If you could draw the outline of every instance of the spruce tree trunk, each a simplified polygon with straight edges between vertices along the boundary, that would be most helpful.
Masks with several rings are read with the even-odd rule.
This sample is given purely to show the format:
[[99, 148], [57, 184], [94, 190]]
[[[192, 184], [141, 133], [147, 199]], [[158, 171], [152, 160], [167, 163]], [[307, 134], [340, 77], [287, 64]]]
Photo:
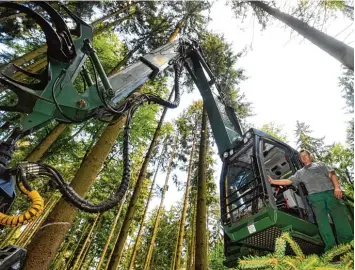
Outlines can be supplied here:
[[154, 247], [155, 240], [159, 226], [160, 222], [161, 212], [163, 207], [165, 196], [168, 187], [168, 183], [170, 176], [170, 172], [171, 174], [173, 160], [175, 156], [175, 154], [177, 143], [177, 137], [175, 137], [174, 142], [174, 144], [169, 162], [167, 170], [167, 173], [165, 181], [162, 192], [162, 195], [159, 207], [157, 213], [151, 240], [150, 243], [145, 261], [144, 268], [144, 270], [148, 270], [150, 265]]
[[[167, 111], [167, 107], [164, 107], [161, 117], [155, 132], [152, 139], [151, 143], [147, 152], [137, 180], [131, 200], [124, 220], [116, 243], [114, 249], [111, 259], [108, 266], [108, 269], [117, 269], [123, 252], [124, 243], [125, 243], [128, 235], [129, 229], [135, 213], [135, 209], [143, 186], [143, 182], [145, 178], [146, 172], [150, 158], [152, 152], [155, 147], [160, 131], [162, 125]], [[168, 42], [173, 42], [176, 38], [180, 31], [184, 21], [180, 21], [177, 25], [174, 32], [169, 36]], [[172, 90], [169, 100], [171, 99], [173, 92]]]
[[206, 169], [207, 131], [207, 111], [204, 105], [203, 107], [202, 122], [199, 153], [198, 178], [197, 205], [196, 214], [196, 228], [195, 265], [195, 269], [200, 270], [208, 270], [207, 244], [208, 246], [207, 237], [206, 209], [207, 182], [206, 184]]
[[117, 25], [130, 18], [135, 14], [133, 13], [130, 14], [113, 22], [111, 22], [103, 26], [102, 28], [98, 29], [94, 29], [93, 34], [95, 36], [96, 36], [104, 32], [105, 31], [110, 30], [110, 28]]
[[155, 185], [156, 178], [162, 161], [162, 157], [167, 145], [166, 144], [166, 139], [163, 145], [162, 150], [156, 169], [151, 186], [146, 204], [141, 222], [138, 233], [137, 234], [135, 243], [132, 252], [130, 263], [128, 270], [134, 269], [134, 264], [137, 251], [139, 249], [140, 245], [140, 240], [144, 225], [146, 216], [152, 197]]
[[190, 227], [191, 233], [189, 241], [189, 245], [187, 255], [187, 264], [186, 269], [189, 270], [194, 270], [194, 266], [195, 248], [195, 230], [196, 226], [195, 222], [196, 212], [196, 197], [192, 197], [193, 202], [192, 203], [192, 215], [190, 221]]
[[[25, 269], [39, 269], [39, 267], [46, 267], [48, 268], [59, 247], [77, 214], [77, 209], [63, 199], [62, 198], [54, 208], [48, 217], [45, 223], [47, 226], [37, 233], [27, 249], [28, 258], [25, 265]], [[84, 196], [88, 191], [95, 180], [100, 169], [116, 141], [116, 139], [125, 122], [125, 117], [122, 117], [118, 122], [107, 127], [100, 138], [95, 145], [85, 161], [82, 163], [70, 185], [80, 196]]]
[[193, 139], [190, 157], [186, 185], [184, 200], [180, 223], [178, 238], [177, 247], [175, 255], [174, 270], [180, 269], [180, 265], [182, 249], [183, 244], [184, 234], [185, 224], [187, 211], [189, 198], [189, 191], [191, 175], [193, 164], [193, 158], [195, 146], [195, 143], [196, 133], [194, 129], [193, 134]]
[[67, 127], [68, 126], [67, 124], [59, 123], [54, 128], [41, 142], [41, 143], [36, 146], [27, 156], [25, 160], [32, 162], [37, 162], [41, 159], [44, 154], [48, 149], [56, 140], [60, 135]]
[[97, 267], [98, 270], [100, 270], [100, 268], [103, 262], [109, 245], [113, 236], [115, 229], [117, 225], [118, 220], [121, 214], [123, 207], [124, 204], [126, 199], [127, 193], [126, 191], [124, 198], [122, 199], [122, 203], [121, 203], [118, 211], [113, 224], [109, 235], [107, 239], [98, 264]]
[[83, 232], [80, 237], [79, 242], [78, 240], [77, 244], [74, 248], [72, 253], [65, 266], [65, 269], [68, 269], [71, 264], [72, 260], [73, 260], [75, 255], [76, 255], [77, 251], [80, 246], [81, 243], [84, 238], [85, 237], [86, 237], [88, 232], [90, 228], [90, 225], [88, 221], [85, 227], [83, 225]]
[[96, 217], [92, 226], [80, 251], [78, 257], [77, 255], [76, 260], [72, 269], [74, 270], [79, 267], [81, 260], [83, 256], [82, 256], [84, 251], [87, 249], [90, 244], [93, 237], [92, 234], [94, 230], [95, 228], [96, 230], [96, 223], [97, 225], [99, 221], [102, 215], [103, 214], [98, 214]]
[[10, 232], [9, 232], [4, 240], [0, 242], [0, 248], [2, 248], [8, 245], [8, 244], [12, 239], [15, 234], [16, 234], [17, 230], [19, 230], [19, 227], [16, 227], [12, 228]]
[[94, 27], [108, 19], [119, 14], [128, 9], [135, 6], [137, 4], [135, 3], [131, 3], [124, 7], [107, 15], [104, 16], [91, 23], [91, 26]]
[[[37, 73], [41, 70], [46, 67], [47, 63], [47, 58], [43, 53], [42, 57], [32, 64], [25, 68], [28, 71], [33, 73]], [[28, 76], [21, 72], [17, 72], [12, 75], [13, 80], [14, 79], [20, 81], [26, 78], [28, 78]]]
[[287, 25], [310, 41], [336, 59], [345, 66], [354, 71], [354, 49], [342, 42], [312, 27], [298, 19], [292, 16], [282, 12], [261, 1], [248, 1], [252, 6], [257, 7], [261, 9], [267, 13], [273, 16]]
[[8, 20], [22, 17], [26, 16], [26, 14], [24, 13], [17, 13], [4, 17], [0, 18], [0, 22]]

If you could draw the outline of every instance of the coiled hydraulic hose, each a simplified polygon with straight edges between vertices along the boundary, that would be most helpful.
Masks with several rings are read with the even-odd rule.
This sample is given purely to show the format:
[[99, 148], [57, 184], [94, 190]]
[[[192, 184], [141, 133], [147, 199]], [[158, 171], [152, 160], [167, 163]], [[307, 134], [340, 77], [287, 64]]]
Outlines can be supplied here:
[[38, 192], [39, 191], [33, 190], [31, 191], [25, 188], [25, 187], [22, 183], [18, 183], [18, 186], [21, 192], [28, 196], [28, 197], [32, 202], [31, 206], [27, 211], [20, 215], [17, 215], [11, 216], [0, 212], [0, 225], [8, 226], [12, 226], [13, 227], [25, 224], [32, 221], [38, 217], [41, 213], [43, 211], [44, 205], [44, 201], [43, 199]]

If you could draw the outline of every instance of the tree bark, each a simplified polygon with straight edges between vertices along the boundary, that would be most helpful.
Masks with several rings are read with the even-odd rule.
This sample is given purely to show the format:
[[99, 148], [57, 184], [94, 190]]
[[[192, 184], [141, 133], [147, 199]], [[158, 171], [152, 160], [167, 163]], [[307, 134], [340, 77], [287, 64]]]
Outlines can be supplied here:
[[188, 255], [186, 263], [187, 264], [186, 267], [187, 270], [193, 270], [194, 268], [195, 247], [195, 230], [196, 226], [195, 222], [196, 212], [196, 197], [192, 197], [193, 200], [192, 205], [192, 210], [193, 208], [192, 215], [190, 221], [190, 227], [191, 233], [189, 241], [188, 251], [187, 253]]
[[279, 10], [274, 8], [263, 2], [259, 1], [248, 1], [253, 6], [259, 8], [269, 14], [273, 16], [287, 25], [310, 41], [336, 59], [345, 66], [354, 71], [354, 49], [342, 42], [312, 27], [300, 20]]
[[29, 153], [25, 159], [26, 160], [32, 162], [38, 162], [49, 148], [56, 140], [60, 135], [67, 127], [68, 126], [67, 124], [59, 123], [54, 128], [33, 150]]
[[[110, 263], [109, 261], [108, 269], [117, 269], [120, 260], [123, 252], [123, 247], [128, 235], [129, 228], [133, 219], [137, 202], [141, 192], [147, 169], [151, 154], [156, 145], [158, 136], [159, 136], [161, 127], [165, 117], [167, 110], [167, 106], [163, 110], [161, 117], [155, 132], [148, 150], [138, 177], [130, 203], [124, 220], [116, 243], [114, 249]], [[168, 42], [173, 42], [179, 33], [184, 22], [180, 21], [177, 25], [174, 32], [169, 36]], [[170, 100], [172, 96], [173, 92], [172, 92], [169, 99]]]
[[160, 221], [161, 212], [163, 207], [165, 196], [166, 190], [167, 192], [169, 177], [170, 179], [170, 175], [172, 168], [172, 163], [175, 156], [175, 154], [177, 143], [177, 137], [175, 137], [174, 142], [174, 144], [169, 162], [167, 170], [167, 173], [165, 181], [163, 188], [162, 195], [159, 207], [156, 216], [154, 227], [152, 234], [152, 236], [148, 250], [144, 265], [144, 270], [148, 270], [150, 264], [154, 246], [154, 244], [157, 233], [159, 227]]
[[189, 198], [189, 191], [191, 175], [193, 164], [193, 158], [195, 146], [195, 143], [196, 133], [194, 129], [193, 134], [193, 139], [191, 151], [190, 156], [186, 186], [185, 192], [184, 201], [181, 217], [179, 232], [178, 237], [177, 247], [175, 255], [174, 270], [176, 270], [180, 268], [181, 255], [183, 243], [184, 235], [185, 224], [187, 211]]
[[206, 146], [207, 138], [207, 111], [204, 105], [203, 107], [202, 122], [199, 153], [198, 178], [197, 205], [196, 214], [196, 240], [195, 253], [195, 269], [200, 270], [208, 270], [207, 244], [207, 234], [206, 211], [206, 197], [207, 193], [206, 172], [206, 156], [207, 144]]
[[34, 226], [29, 231], [27, 236], [26, 234], [23, 240], [23, 244], [22, 242], [20, 246], [26, 247], [29, 242], [31, 241], [32, 237], [34, 234], [40, 227], [56, 203], [58, 202], [59, 198], [52, 197], [54, 198], [50, 201], [48, 201], [48, 202], [44, 209], [46, 209], [45, 210], [40, 217], [37, 218], [36, 222], [34, 222]]
[[162, 156], [166, 148], [166, 138], [163, 144], [162, 152], [161, 152], [160, 156], [153, 179], [149, 193], [147, 202], [144, 211], [139, 230], [137, 234], [135, 243], [132, 252], [129, 268], [128, 267], [129, 270], [134, 269], [134, 263], [137, 251], [140, 245], [140, 240], [144, 225], [146, 216], [152, 197], [155, 185], [156, 178], [162, 161]]

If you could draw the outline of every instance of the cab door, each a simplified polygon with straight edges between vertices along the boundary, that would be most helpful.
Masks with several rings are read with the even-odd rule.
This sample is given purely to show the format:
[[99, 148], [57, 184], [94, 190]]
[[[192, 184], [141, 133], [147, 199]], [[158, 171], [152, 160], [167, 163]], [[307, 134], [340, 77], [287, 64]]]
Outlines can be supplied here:
[[293, 175], [301, 166], [299, 161], [295, 157], [296, 151], [287, 145], [279, 142], [270, 138], [260, 136], [259, 149], [259, 157], [261, 170], [263, 174], [263, 178], [267, 187], [269, 200], [269, 204], [276, 209], [298, 217], [304, 219], [308, 219], [308, 204], [304, 194], [292, 185], [288, 186], [270, 185], [267, 179], [267, 175], [276, 180], [281, 179], [287, 179]]

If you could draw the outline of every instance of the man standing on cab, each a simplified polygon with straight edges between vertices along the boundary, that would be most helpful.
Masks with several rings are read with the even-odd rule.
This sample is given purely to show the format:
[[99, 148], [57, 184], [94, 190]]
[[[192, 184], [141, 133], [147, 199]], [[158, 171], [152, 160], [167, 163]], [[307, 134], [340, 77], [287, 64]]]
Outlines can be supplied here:
[[301, 182], [303, 182], [307, 188], [308, 194], [307, 198], [313, 210], [321, 236], [325, 245], [325, 252], [337, 244], [328, 219], [328, 213], [332, 218], [336, 232], [338, 244], [350, 242], [354, 238], [352, 229], [348, 217], [345, 206], [341, 200], [342, 194], [337, 176], [332, 168], [320, 162], [312, 162], [311, 154], [305, 150], [300, 150], [300, 158], [304, 166], [288, 179], [283, 179], [275, 180], [268, 176], [268, 181], [274, 185], [281, 185], [283, 186], [292, 184], [296, 186]]

